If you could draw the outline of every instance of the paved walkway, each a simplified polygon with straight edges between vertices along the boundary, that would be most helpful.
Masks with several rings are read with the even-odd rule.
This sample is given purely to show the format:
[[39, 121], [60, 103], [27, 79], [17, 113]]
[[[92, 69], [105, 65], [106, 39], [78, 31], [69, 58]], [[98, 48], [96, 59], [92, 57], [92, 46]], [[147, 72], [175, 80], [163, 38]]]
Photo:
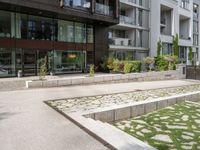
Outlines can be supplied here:
[[112, 84], [91, 85], [85, 86], [78, 86], [57, 88], [41, 89], [22, 90], [16, 91], [8, 91], [0, 92], [0, 149], [3, 150], [101, 150], [106, 149], [104, 146], [68, 120], [54, 110], [43, 103], [44, 100], [57, 99], [71, 97], [84, 96], [104, 94], [122, 92], [133, 91], [139, 89], [143, 90], [147, 89], [158, 88], [170, 87], [194, 84], [194, 82], [183, 81], [179, 80], [174, 80], [172, 81], [165, 81], [143, 82], [132, 82], [128, 83]]

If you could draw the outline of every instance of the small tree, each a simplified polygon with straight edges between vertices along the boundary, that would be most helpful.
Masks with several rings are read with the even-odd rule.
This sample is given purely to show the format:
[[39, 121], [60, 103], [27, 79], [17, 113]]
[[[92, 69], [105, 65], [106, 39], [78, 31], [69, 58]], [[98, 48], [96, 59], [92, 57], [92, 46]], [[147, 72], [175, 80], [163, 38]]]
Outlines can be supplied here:
[[177, 33], [176, 34], [174, 38], [173, 36], [173, 48], [172, 46], [174, 54], [175, 55], [179, 57], [179, 37]]
[[159, 41], [157, 43], [157, 56], [160, 56], [161, 52], [163, 45], [162, 47], [162, 42], [160, 38]]
[[39, 78], [40, 80], [44, 80], [47, 73], [47, 61], [45, 56], [43, 59], [42, 57], [39, 61], [39, 69], [40, 67], [39, 72]]
[[193, 56], [192, 47], [189, 47], [188, 59], [193, 66]]
[[94, 69], [94, 65], [92, 64], [91, 64], [89, 70], [89, 75], [90, 77], [94, 77], [94, 71], [95, 73]]

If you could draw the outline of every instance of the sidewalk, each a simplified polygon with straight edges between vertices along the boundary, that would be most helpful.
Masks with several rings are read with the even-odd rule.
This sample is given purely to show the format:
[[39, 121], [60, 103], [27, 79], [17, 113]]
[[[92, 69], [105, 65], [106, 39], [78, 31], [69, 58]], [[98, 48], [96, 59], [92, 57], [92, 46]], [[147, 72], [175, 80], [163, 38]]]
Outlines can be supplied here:
[[0, 92], [0, 140], [1, 150], [69, 150], [102, 150], [107, 148], [72, 123], [47, 105], [42, 102], [45, 100], [58, 99], [72, 97], [95, 95], [123, 92], [138, 90], [143, 90], [155, 88], [161, 88], [188, 85], [194, 84], [196, 82], [190, 82], [186, 80], [169, 80], [167, 81], [141, 82], [120, 83], [114, 84], [89, 85], [87, 86], [77, 86], [56, 88], [38, 89], [25, 90], [13, 91], [8, 91]]

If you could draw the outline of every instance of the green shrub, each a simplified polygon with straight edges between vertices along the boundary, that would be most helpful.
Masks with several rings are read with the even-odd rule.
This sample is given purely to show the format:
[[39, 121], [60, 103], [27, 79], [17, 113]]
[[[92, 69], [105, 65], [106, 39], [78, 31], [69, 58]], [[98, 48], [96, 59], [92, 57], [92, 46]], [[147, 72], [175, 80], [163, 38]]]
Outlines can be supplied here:
[[127, 62], [131, 64], [132, 68], [131, 66], [131, 72], [140, 72], [141, 70], [141, 64], [143, 64], [139, 61], [124, 61], [124, 63], [128, 63]]
[[114, 70], [114, 59], [110, 57], [107, 59], [106, 65], [107, 64], [108, 69], [112, 70], [113, 68]]
[[89, 76], [92, 77], [94, 76], [94, 65], [92, 63], [89, 68]]
[[193, 66], [193, 56], [192, 47], [189, 47], [188, 59]]
[[132, 71], [133, 65], [132, 64], [128, 62], [124, 62], [124, 73], [130, 73]]
[[47, 62], [46, 64], [47, 61], [46, 56], [45, 58], [41, 58], [39, 61], [39, 80], [44, 80], [47, 73]]
[[163, 71], [168, 70], [168, 62], [165, 60], [165, 56], [157, 56], [155, 59], [155, 61], [156, 67], [158, 71]]

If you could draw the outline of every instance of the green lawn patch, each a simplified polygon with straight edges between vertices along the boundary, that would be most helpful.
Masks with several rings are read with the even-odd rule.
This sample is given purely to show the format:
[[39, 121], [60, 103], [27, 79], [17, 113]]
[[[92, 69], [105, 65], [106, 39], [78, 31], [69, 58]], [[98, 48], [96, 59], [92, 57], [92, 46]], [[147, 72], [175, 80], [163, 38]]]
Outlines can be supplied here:
[[186, 103], [177, 104], [172, 107], [168, 107], [156, 112], [151, 113], [146, 115], [119, 122], [115, 124], [115, 126], [133, 136], [143, 141], [148, 143], [159, 150], [171, 150], [175, 149], [182, 150], [200, 150], [200, 105], [194, 103], [184, 102]]

